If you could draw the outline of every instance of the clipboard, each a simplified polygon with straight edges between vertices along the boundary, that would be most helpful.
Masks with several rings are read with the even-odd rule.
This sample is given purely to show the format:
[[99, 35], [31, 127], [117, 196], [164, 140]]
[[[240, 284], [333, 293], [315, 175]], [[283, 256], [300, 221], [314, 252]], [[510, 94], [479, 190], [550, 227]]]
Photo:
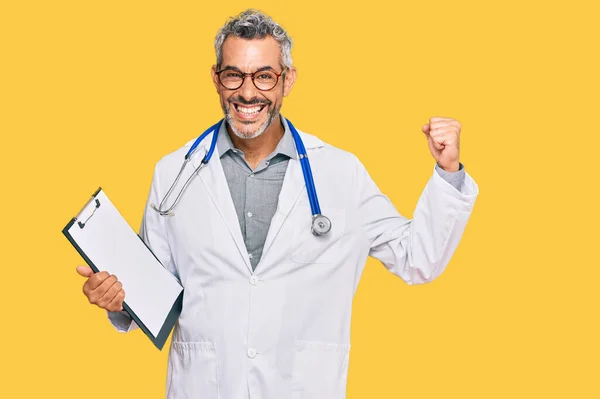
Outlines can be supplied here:
[[158, 349], [162, 349], [182, 310], [183, 296], [183, 288], [176, 278], [163, 266], [143, 240], [129, 225], [110, 201], [100, 187], [79, 213], [65, 227], [62, 232], [95, 273], [106, 271], [117, 276], [125, 291], [126, 297], [123, 303], [123, 308], [132, 318]]

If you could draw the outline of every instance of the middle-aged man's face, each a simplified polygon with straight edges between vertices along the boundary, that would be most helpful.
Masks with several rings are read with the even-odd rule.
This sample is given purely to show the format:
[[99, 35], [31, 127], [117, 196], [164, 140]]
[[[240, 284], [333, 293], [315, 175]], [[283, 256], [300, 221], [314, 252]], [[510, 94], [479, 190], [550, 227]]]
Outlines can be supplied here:
[[[266, 130], [279, 114], [283, 97], [288, 95], [295, 80], [296, 72], [294, 68], [289, 68], [286, 73], [286, 77], [281, 76], [275, 87], [268, 91], [261, 91], [254, 85], [250, 76], [246, 77], [241, 87], [235, 90], [229, 90], [221, 85], [216, 74], [216, 66], [213, 66], [212, 71], [213, 81], [217, 89], [225, 116], [233, 132], [240, 138], [250, 139], [258, 136]], [[231, 35], [225, 40], [222, 50], [222, 64], [220, 70], [228, 69], [246, 73], [253, 73], [259, 70], [268, 70], [279, 74], [283, 71], [280, 58], [280, 47], [277, 41], [269, 36], [263, 39], [242, 39]]]

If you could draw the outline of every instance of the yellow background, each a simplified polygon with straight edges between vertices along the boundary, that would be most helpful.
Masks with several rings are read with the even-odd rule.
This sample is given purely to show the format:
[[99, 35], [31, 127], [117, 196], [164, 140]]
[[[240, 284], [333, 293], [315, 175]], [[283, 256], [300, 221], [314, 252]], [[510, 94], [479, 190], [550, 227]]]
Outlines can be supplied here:
[[293, 58], [300, 74], [293, 92], [284, 102], [283, 113], [302, 129], [357, 155], [402, 214], [410, 216], [434, 165], [420, 127], [432, 116], [454, 117], [462, 123], [461, 160], [482, 190], [458, 250], [445, 273], [430, 285], [409, 287], [374, 260], [369, 260], [354, 302], [348, 398], [599, 398], [598, 257], [599, 107], [598, 2], [522, 2], [370, 1], [360, 6], [322, 1], [191, 2], [121, 1], [4, 1], [0, 7], [1, 257], [1, 344], [0, 398], [163, 398], [168, 350], [157, 351], [142, 333], [116, 334], [102, 311], [87, 304], [75, 266], [83, 262], [60, 231], [100, 184], [135, 229], [139, 226], [155, 161], [196, 136], [222, 115], [208, 70], [214, 61], [213, 38], [227, 17], [251, 6], [265, 10], [284, 26], [295, 39]]

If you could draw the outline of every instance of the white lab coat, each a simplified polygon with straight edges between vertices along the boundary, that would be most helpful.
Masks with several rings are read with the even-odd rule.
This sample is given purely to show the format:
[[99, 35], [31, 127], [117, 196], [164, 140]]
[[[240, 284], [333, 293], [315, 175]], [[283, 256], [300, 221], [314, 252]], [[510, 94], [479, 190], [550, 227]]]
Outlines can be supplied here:
[[[175, 217], [160, 217], [149, 205], [158, 205], [175, 178], [191, 143], [163, 158], [156, 167], [141, 230], [142, 237], [165, 267], [179, 279], [184, 287], [183, 310], [173, 333], [168, 362], [167, 399], [338, 399], [345, 398], [349, 353], [352, 300], [368, 256], [376, 257], [392, 272], [411, 285], [429, 282], [441, 274], [458, 245], [478, 193], [478, 186], [467, 173], [459, 192], [434, 171], [417, 204], [412, 220], [401, 216], [387, 197], [383, 195], [355, 156], [324, 143], [314, 136], [300, 132], [308, 153], [322, 211], [332, 222], [332, 229], [326, 236], [316, 237], [311, 234], [311, 211], [299, 160], [290, 159], [276, 210], [271, 223], [260, 262], [253, 273], [217, 150], [212, 159], [192, 181], [174, 211]], [[201, 160], [211, 141], [211, 134], [200, 145], [174, 191], [173, 198]], [[401, 185], [402, 173], [397, 174]]]

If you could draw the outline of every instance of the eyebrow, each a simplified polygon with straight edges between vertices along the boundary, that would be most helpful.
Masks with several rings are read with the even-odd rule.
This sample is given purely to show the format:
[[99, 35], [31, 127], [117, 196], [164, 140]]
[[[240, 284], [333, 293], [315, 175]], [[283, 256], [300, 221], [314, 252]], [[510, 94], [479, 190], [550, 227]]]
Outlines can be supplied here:
[[[263, 66], [259, 68], [255, 71], [253, 73], [269, 70], [271, 71], [275, 71], [273, 67], [266, 65], [268, 66]], [[245, 73], [238, 68], [234, 66], [233, 66], [228, 65], [221, 69], [224, 70], [233, 70], [241, 73]]]

